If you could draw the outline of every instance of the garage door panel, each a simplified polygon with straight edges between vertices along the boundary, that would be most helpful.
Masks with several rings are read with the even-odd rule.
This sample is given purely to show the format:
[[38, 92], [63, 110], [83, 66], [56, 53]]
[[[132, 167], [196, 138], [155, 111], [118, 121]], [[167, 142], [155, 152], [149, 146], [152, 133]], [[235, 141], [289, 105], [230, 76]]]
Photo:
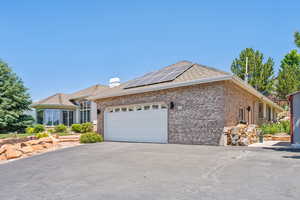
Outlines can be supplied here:
[[105, 140], [112, 141], [123, 141], [144, 142], [148, 142], [167, 143], [167, 109], [161, 109], [157, 110], [146, 110], [127, 112], [121, 112], [105, 113], [104, 128], [104, 136]]

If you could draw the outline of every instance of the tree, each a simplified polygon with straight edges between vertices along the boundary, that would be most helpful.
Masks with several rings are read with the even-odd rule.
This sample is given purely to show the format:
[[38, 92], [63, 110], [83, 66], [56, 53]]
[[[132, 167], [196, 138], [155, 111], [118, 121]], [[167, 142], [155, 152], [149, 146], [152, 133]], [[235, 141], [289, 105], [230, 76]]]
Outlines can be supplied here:
[[231, 66], [231, 71], [236, 75], [242, 79], [245, 80], [246, 76], [246, 58], [248, 58], [248, 83], [258, 90], [259, 91], [265, 94], [270, 94], [273, 89], [274, 77], [274, 62], [272, 58], [268, 58], [266, 62], [264, 62], [264, 55], [260, 52], [251, 48], [245, 48], [247, 49], [242, 50], [239, 56], [239, 58], [234, 59], [234, 60]]
[[286, 54], [281, 63], [277, 80], [276, 91], [277, 89], [277, 95], [281, 98], [285, 99], [287, 95], [300, 89], [300, 56], [297, 51], [298, 50], [292, 50], [290, 53]]
[[3, 132], [19, 131], [23, 129], [32, 124], [33, 120], [31, 116], [25, 115], [24, 112], [30, 110], [31, 100], [26, 88], [24, 86], [22, 81], [16, 74], [12, 72], [8, 65], [0, 60], [0, 133]]
[[294, 41], [297, 47], [300, 48], [300, 33], [299, 32], [295, 32], [294, 35]]

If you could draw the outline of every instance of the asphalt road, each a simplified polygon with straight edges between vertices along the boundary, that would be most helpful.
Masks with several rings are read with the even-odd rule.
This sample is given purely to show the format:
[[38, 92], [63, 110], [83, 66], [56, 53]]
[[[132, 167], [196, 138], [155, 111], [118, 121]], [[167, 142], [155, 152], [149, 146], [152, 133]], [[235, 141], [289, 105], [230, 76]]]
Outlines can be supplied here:
[[87, 200], [134, 199], [138, 200], [169, 199], [205, 199], [209, 200], [216, 199], [225, 200], [242, 199], [279, 200], [300, 199], [300, 152], [293, 152], [286, 150], [263, 149], [244, 147], [223, 147], [192, 145], [121, 143], [112, 143], [106, 142], [97, 144], [85, 145], [64, 149], [6, 163], [0, 165], [0, 200], [7, 200], [19, 199], [24, 200], [62, 200], [66, 199], [75, 200]]

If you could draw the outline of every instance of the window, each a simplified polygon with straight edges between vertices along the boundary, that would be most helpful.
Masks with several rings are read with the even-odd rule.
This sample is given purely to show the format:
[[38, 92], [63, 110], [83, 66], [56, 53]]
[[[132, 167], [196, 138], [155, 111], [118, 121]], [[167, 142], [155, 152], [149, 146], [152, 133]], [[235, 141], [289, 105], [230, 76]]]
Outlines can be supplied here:
[[148, 105], [146, 106], [144, 106], [144, 110], [149, 110], [150, 108], [150, 106]]
[[126, 112], [127, 110], [127, 108], [121, 108], [122, 112]]
[[74, 122], [74, 111], [63, 110], [62, 113], [63, 118], [62, 116], [62, 118], [63, 124], [67, 126], [71, 126]]
[[244, 113], [244, 109], [242, 108], [240, 108], [239, 111], [239, 121], [244, 121], [245, 119]]
[[61, 114], [60, 110], [56, 109], [45, 109], [44, 112], [44, 124], [48, 126], [54, 126], [60, 124], [60, 112]]
[[266, 109], [267, 115], [267, 120], [270, 121], [271, 121], [271, 109], [268, 105], [267, 107], [267, 111]]
[[43, 124], [44, 120], [44, 110], [37, 110], [36, 112], [37, 120], [38, 125], [39, 124]]
[[141, 106], [137, 106], [136, 110], [139, 111], [143, 110], [142, 109], [142, 107]]
[[120, 111], [120, 108], [117, 108], [113, 111], [118, 112]]
[[161, 109], [167, 109], [167, 106], [165, 105], [161, 105]]
[[159, 106], [157, 105], [152, 105], [152, 109], [155, 110], [159, 109]]
[[261, 118], [262, 120], [263, 116], [263, 103], [259, 103], [259, 118]]
[[91, 102], [86, 100], [85, 101], [81, 101], [80, 104], [80, 123], [90, 122], [91, 120]]
[[134, 111], [134, 108], [128, 108], [128, 111]]

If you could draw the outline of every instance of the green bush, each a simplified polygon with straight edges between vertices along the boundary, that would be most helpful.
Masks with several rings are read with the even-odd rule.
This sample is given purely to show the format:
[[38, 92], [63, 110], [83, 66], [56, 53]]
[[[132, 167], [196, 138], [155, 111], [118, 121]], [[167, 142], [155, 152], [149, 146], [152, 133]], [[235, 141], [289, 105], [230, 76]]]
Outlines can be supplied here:
[[282, 121], [280, 122], [267, 124], [263, 124], [261, 127], [262, 133], [264, 134], [268, 134], [285, 133], [290, 134], [290, 122], [288, 121]]
[[60, 124], [54, 127], [54, 132], [59, 133], [63, 133], [67, 131], [67, 128], [64, 124]]
[[80, 124], [72, 124], [71, 129], [72, 131], [77, 133], [81, 133], [82, 127], [82, 125]]
[[91, 131], [93, 131], [93, 124], [91, 122], [88, 122], [81, 124], [81, 133], [93, 132]]
[[101, 136], [100, 134], [93, 132], [89, 132], [87, 133], [81, 134], [80, 139], [80, 143], [91, 143], [102, 142], [103, 140], [102, 134]]
[[45, 129], [44, 125], [40, 124], [36, 124], [33, 128], [34, 128], [34, 133], [39, 133], [45, 131]]
[[49, 137], [49, 134], [45, 132], [39, 132], [41, 133], [37, 133], [36, 136], [38, 139], [46, 137]]
[[33, 134], [35, 129], [32, 127], [27, 127], [25, 131], [27, 134]]

